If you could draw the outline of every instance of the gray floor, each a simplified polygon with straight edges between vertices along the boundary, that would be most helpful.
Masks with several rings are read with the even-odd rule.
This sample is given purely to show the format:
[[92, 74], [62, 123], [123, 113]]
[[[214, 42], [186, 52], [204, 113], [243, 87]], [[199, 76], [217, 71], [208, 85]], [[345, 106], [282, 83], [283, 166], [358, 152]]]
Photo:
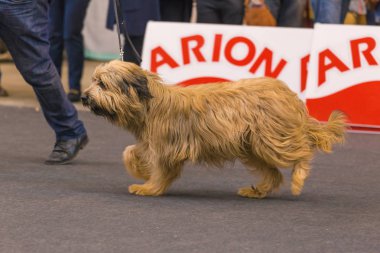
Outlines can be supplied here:
[[286, 183], [279, 192], [264, 200], [256, 200], [241, 198], [236, 195], [237, 188], [253, 183], [240, 164], [227, 166], [224, 170], [212, 170], [199, 167], [187, 166], [183, 175], [172, 187], [166, 196], [157, 198], [131, 196], [127, 190], [129, 184], [137, 182], [125, 174], [121, 161], [121, 153], [125, 146], [133, 143], [133, 139], [129, 134], [86, 112], [80, 114], [88, 129], [91, 142], [80, 154], [73, 164], [64, 166], [47, 166], [42, 164], [52, 147], [54, 137], [40, 113], [33, 110], [0, 106], [0, 252], [186, 252], [318, 252], [373, 253], [380, 252], [380, 135], [350, 134], [346, 145], [337, 149], [333, 155], [317, 155], [311, 177], [307, 182], [303, 194], [299, 197], [292, 197], [289, 188], [289, 172], [285, 171]]

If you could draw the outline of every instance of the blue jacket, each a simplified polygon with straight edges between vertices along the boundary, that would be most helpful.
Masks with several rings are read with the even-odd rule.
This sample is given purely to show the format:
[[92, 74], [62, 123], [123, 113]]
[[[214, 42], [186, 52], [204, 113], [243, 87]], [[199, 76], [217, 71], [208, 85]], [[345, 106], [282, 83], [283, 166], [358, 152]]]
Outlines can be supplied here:
[[[140, 36], [144, 35], [147, 22], [150, 20], [154, 20], [156, 21], [160, 20], [159, 0], [120, 0], [121, 8], [123, 12], [123, 15], [126, 21], [128, 34], [132, 36]], [[109, 0], [108, 12], [106, 26], [107, 28], [112, 30], [116, 21], [114, 10], [114, 0]]]

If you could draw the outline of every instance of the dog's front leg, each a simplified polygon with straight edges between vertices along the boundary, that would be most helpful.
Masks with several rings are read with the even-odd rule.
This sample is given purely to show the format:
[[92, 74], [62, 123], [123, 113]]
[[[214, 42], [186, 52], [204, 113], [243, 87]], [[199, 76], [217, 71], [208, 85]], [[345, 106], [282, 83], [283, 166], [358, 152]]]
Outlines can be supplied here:
[[140, 143], [139, 144], [128, 146], [125, 149], [123, 153], [123, 160], [125, 167], [125, 168], [129, 174], [139, 179], [142, 179], [146, 181], [149, 180], [151, 172], [151, 164], [150, 164], [146, 153], [148, 148], [146, 144]]
[[133, 194], [139, 195], [150, 196], [156, 196], [164, 194], [174, 180], [181, 174], [183, 163], [177, 163], [175, 164], [171, 163], [169, 167], [168, 162], [162, 163], [156, 162], [151, 169], [151, 174], [149, 180], [142, 184], [134, 184], [129, 187], [129, 192]]

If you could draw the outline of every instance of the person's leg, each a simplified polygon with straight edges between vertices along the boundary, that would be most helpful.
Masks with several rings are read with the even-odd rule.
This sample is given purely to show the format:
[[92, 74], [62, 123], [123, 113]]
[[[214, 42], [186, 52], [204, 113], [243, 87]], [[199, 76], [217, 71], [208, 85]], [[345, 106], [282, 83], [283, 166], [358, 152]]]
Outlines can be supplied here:
[[343, 25], [346, 16], [348, 12], [349, 8], [349, 5], [351, 0], [342, 0], [341, 7], [340, 19], [340, 23], [342, 23]]
[[49, 12], [49, 34], [50, 48], [49, 52], [55, 66], [60, 76], [61, 74], [62, 62], [64, 45], [63, 42], [63, 22], [64, 4], [65, 0], [52, 0], [50, 5]]
[[376, 7], [374, 17], [375, 24], [378, 25], [380, 24], [380, 5], [379, 3]]
[[243, 21], [244, 13], [244, 0], [223, 0], [218, 4], [223, 5], [219, 7], [222, 9], [222, 23], [225, 24], [234, 24], [241, 25]]
[[45, 118], [56, 134], [57, 141], [74, 139], [79, 137], [85, 135], [86, 131], [82, 122], [78, 119], [76, 109], [68, 100], [65, 94], [57, 71], [49, 55], [48, 24], [48, 6], [47, 1], [40, 0], [28, 2], [21, 2], [16, 5], [11, 5], [6, 1], [0, 0], [0, 35], [4, 40], [12, 56], [16, 66], [24, 78], [33, 88], [41, 105]]
[[273, 16], [276, 20], [277, 22], [281, 7], [281, 0], [265, 0], [265, 3], [268, 8]]
[[372, 10], [367, 10], [366, 18], [368, 26], [369, 25], [374, 25], [376, 24], [375, 19], [375, 12]]
[[80, 97], [81, 86], [80, 82], [82, 77], [84, 61], [84, 49], [82, 31], [87, 8], [89, 0], [65, 0], [64, 27], [64, 31], [63, 38], [68, 60], [69, 74], [69, 88], [80, 93], [75, 101], [79, 101]]
[[314, 13], [315, 19], [315, 23], [326, 23], [337, 24], [341, 23], [342, 7], [342, 0], [312, 0], [312, 2]]
[[192, 6], [192, 0], [160, 0], [160, 9], [161, 19], [162, 21], [183, 22], [188, 22], [190, 21]]
[[7, 97], [8, 95], [7, 91], [2, 87], [1, 83], [2, 77], [2, 72], [0, 68], [0, 97]]
[[287, 27], [302, 27], [303, 25], [303, 15], [306, 7], [307, 1], [308, 0], [283, 0], [282, 3], [278, 17], [277, 22], [278, 26]]
[[[132, 62], [138, 65], [140, 65], [140, 63], [136, 56], [135, 55], [131, 46], [125, 38], [124, 43], [124, 48], [123, 46], [124, 54], [124, 60], [128, 62]], [[130, 36], [131, 41], [137, 52], [140, 56], [142, 55], [142, 51], [144, 38], [144, 35], [140, 35], [142, 36]]]
[[198, 0], [197, 3], [197, 23], [214, 23], [219, 24], [217, 23], [222, 23], [221, 14], [220, 16], [220, 11], [218, 8], [218, 1], [221, 1], [219, 0]]

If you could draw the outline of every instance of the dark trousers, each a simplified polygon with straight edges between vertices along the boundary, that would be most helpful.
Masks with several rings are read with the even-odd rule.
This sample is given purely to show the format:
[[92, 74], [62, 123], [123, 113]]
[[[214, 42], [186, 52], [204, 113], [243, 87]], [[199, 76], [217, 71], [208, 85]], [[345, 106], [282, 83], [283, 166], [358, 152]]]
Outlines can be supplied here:
[[33, 0], [35, 1], [22, 0], [11, 2], [8, 0], [0, 0], [0, 36], [4, 41], [8, 48], [12, 56], [16, 66], [21, 73], [24, 79], [32, 86], [41, 105], [42, 110], [47, 121], [56, 133], [57, 140], [65, 140], [75, 138], [85, 133], [84, 125], [78, 119], [76, 109], [68, 100], [61, 83], [60, 77], [49, 55], [48, 24], [48, 2], [45, 0]]
[[162, 21], [181, 22], [190, 22], [191, 15], [192, 9], [192, 0], [160, 0], [160, 11], [161, 19]]
[[61, 75], [62, 59], [63, 51], [65, 48], [67, 54], [69, 73], [69, 85], [70, 89], [74, 89], [80, 91], [81, 89], [80, 81], [82, 76], [84, 61], [84, 49], [82, 31], [86, 12], [89, 0], [52, 0], [50, 6], [49, 17], [50, 45], [51, 43], [50, 54], [59, 74]]
[[197, 0], [197, 23], [209, 23], [230, 24], [242, 24], [244, 12], [244, 0]]
[[307, 0], [266, 0], [265, 2], [266, 4], [277, 21], [277, 26], [288, 27], [302, 27], [303, 25], [304, 12], [307, 4]]
[[[129, 44], [126, 38], [124, 41], [123, 51], [124, 49], [124, 60], [128, 62], [132, 62], [136, 64], [136, 65], [140, 65], [140, 62], [133, 51], [133, 49], [130, 44], [130, 42]], [[135, 48], [140, 57], [141, 57], [142, 53], [143, 43], [144, 39], [144, 35], [138, 36], [134, 36], [130, 35], [129, 37]]]

